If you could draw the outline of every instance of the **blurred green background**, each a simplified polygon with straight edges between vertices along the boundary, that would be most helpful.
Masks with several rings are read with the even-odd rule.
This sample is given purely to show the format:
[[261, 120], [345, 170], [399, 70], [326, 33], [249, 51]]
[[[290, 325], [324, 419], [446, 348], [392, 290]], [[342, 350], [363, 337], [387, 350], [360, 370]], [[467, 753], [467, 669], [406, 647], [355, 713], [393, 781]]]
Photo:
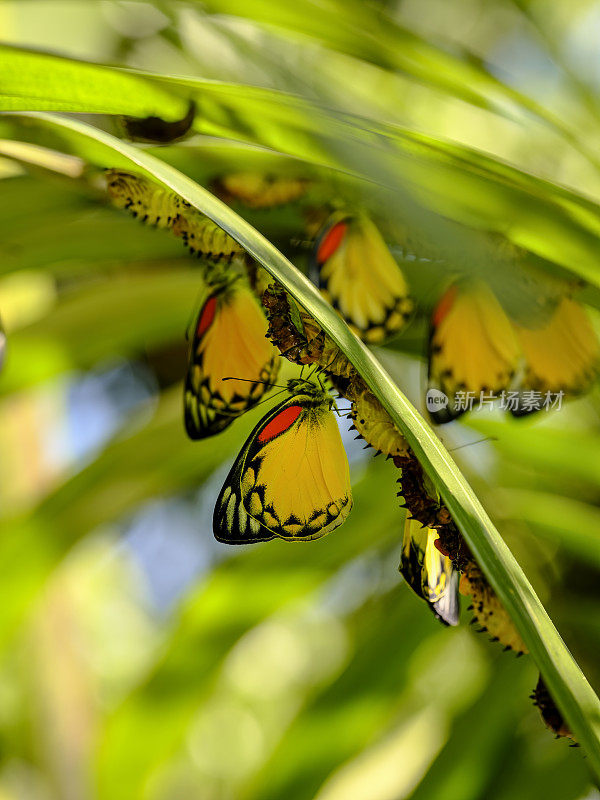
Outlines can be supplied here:
[[[552, 738], [527, 697], [538, 678], [530, 658], [516, 659], [467, 625], [443, 630], [397, 574], [404, 518], [395, 497], [397, 472], [347, 437], [356, 503], [349, 521], [331, 536], [300, 547], [280, 542], [234, 550], [212, 540], [212, 505], [233, 458], [260, 413], [257, 409], [216, 439], [194, 444], [185, 438], [181, 417], [181, 381], [186, 361], [184, 337], [200, 286], [199, 268], [176, 240], [109, 208], [95, 172], [87, 173], [71, 158], [53, 170], [30, 165], [2, 142], [0, 153], [0, 311], [9, 341], [0, 384], [0, 586], [0, 800], [302, 800], [501, 799], [590, 800], [597, 798], [580, 751]], [[151, 150], [204, 184], [228, 169], [259, 165], [320, 177], [323, 199], [351, 194], [379, 210], [382, 229], [396, 234], [408, 207], [425, 234], [445, 215], [439, 241], [420, 240], [425, 253], [446, 248], [446, 260], [413, 261], [399, 243], [396, 251], [411, 284], [419, 310], [405, 334], [377, 354], [408, 396], [423, 410], [427, 316], [448, 274], [458, 269], [483, 271], [522, 315], [529, 312], [525, 293], [490, 255], [489, 230], [521, 243], [558, 282], [597, 270], [600, 185], [600, 6], [592, 1], [402, 0], [395, 2], [122, 2], [0, 1], [0, 40], [91, 61], [263, 88], [271, 102], [263, 106], [242, 88], [225, 111], [225, 92], [201, 106], [196, 133], [184, 142]], [[554, 413], [518, 421], [486, 409], [438, 431], [450, 449], [489, 435], [496, 439], [455, 451], [455, 457], [491, 514], [592, 684], [600, 690], [600, 397], [597, 390]], [[387, 165], [387, 127], [448, 143], [444, 158], [404, 163], [406, 184], [391, 206], [317, 164], [354, 167], [377, 182]], [[242, 214], [302, 264], [302, 214], [294, 207]], [[538, 206], [502, 193], [516, 177], [502, 177], [505, 161], [515, 165]], [[273, 90], [289, 93], [329, 115], [330, 123], [284, 101]], [[597, 309], [598, 283], [578, 294]], [[96, 117], [95, 123], [119, 132], [116, 120]], [[358, 127], [349, 135], [341, 130], [348, 118]]]

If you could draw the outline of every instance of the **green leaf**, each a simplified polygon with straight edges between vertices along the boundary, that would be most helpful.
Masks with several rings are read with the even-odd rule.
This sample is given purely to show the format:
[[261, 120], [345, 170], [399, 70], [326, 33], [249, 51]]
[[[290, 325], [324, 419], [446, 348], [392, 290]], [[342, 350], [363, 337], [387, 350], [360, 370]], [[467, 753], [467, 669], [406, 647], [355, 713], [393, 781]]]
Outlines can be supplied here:
[[203, 0], [202, 6], [215, 14], [227, 14], [244, 17], [285, 33], [294, 41], [305, 35], [332, 49], [378, 66], [385, 71], [410, 77], [414, 82], [432, 87], [444, 96], [450, 96], [505, 117], [516, 119], [528, 125], [533, 115], [575, 147], [598, 169], [600, 162], [594, 148], [589, 146], [581, 132], [568, 118], [551, 111], [527, 95], [502, 82], [488, 69], [478, 53], [457, 46], [456, 41], [433, 42], [398, 23], [385, 9], [353, 0], [326, 0], [316, 3], [311, 0], [299, 0], [292, 4], [262, 0], [248, 3], [243, 0]]
[[160, 116], [169, 121], [179, 119], [185, 115], [189, 103], [170, 92], [165, 91], [141, 77], [117, 71], [111, 68], [34, 51], [29, 51], [2, 45], [0, 49], [0, 110], [53, 110], [57, 111], [131, 115], [141, 117]]
[[549, 689], [586, 753], [590, 768], [600, 781], [600, 702], [569, 652], [530, 584], [469, 485], [438, 438], [366, 347], [356, 338], [308, 280], [269, 242], [233, 211], [204, 189], [179, 172], [151, 155], [84, 123], [41, 113], [25, 115], [27, 120], [60, 132], [67, 143], [75, 147], [83, 141], [97, 166], [125, 166], [142, 172], [177, 193], [193, 206], [210, 217], [236, 239], [268, 272], [272, 274], [315, 319], [351, 361], [406, 438], [418, 459], [440, 493], [473, 553], [519, 630], [539, 668]]
[[472, 418], [468, 424], [475, 430], [496, 441], [496, 447], [502, 454], [513, 462], [556, 478], [561, 481], [567, 479], [576, 481], [587, 486], [600, 487], [600, 464], [597, 457], [600, 446], [600, 437], [587, 432], [583, 433], [576, 430], [544, 428], [538, 429], [527, 424], [526, 420], [507, 419], [503, 421]]
[[[585, 196], [519, 170], [489, 155], [377, 119], [365, 118], [313, 103], [293, 94], [251, 86], [108, 67], [0, 46], [0, 67], [7, 65], [0, 84], [0, 110], [64, 110], [144, 115], [150, 102], [154, 113], [167, 119], [192, 97], [197, 103], [195, 131], [256, 143], [307, 161], [381, 184], [389, 194], [380, 201], [393, 207], [417, 234], [425, 250], [433, 246], [451, 264], [466, 272], [486, 267], [497, 248], [482, 235], [459, 227], [466, 225], [498, 232], [561, 269], [598, 287], [600, 276], [597, 266], [597, 238], [600, 231], [600, 207]], [[23, 82], [37, 85], [38, 95], [24, 93]], [[456, 77], [456, 85], [467, 79], [462, 75]], [[66, 110], [63, 94], [72, 105]], [[140, 83], [135, 92], [131, 81]]]
[[[194, 310], [194, 303], [203, 283], [199, 271], [189, 268], [190, 263], [182, 259], [178, 267], [176, 261], [171, 269], [140, 270], [136, 273], [120, 273], [78, 288], [62, 296], [51, 314], [37, 322], [11, 334], [11, 351], [2, 380], [0, 394], [19, 390], [38, 381], [37, 359], [30, 365], [30, 355], [53, 347], [63, 355], [55, 364], [55, 374], [62, 371], [65, 365], [75, 368], [90, 368], [103, 359], [137, 356], [149, 349], [171, 343], [182, 342], [187, 324]], [[82, 336], [81, 331], [88, 331], [90, 336]], [[186, 368], [182, 356], [182, 370]]]
[[507, 489], [498, 491], [497, 499], [503, 518], [525, 521], [538, 534], [556, 543], [588, 565], [594, 564], [600, 570], [600, 510], [596, 507], [586, 503], [546, 492], [523, 489]]
[[[6, 591], [3, 613], [0, 619], [0, 647], [4, 646], [21, 624], [52, 570], [78, 540], [99, 526], [114, 523], [149, 499], [169, 496], [198, 486], [213, 473], [237, 444], [240, 431], [225, 431], [211, 447], [198, 450], [185, 434], [181, 418], [182, 388], [178, 387], [164, 394], [151, 420], [139, 430], [116, 437], [91, 463], [51, 492], [28, 514], [2, 519], [3, 536], [0, 541], [0, 578]], [[248, 418], [240, 421], [241, 431], [249, 432], [253, 417], [251, 413]]]

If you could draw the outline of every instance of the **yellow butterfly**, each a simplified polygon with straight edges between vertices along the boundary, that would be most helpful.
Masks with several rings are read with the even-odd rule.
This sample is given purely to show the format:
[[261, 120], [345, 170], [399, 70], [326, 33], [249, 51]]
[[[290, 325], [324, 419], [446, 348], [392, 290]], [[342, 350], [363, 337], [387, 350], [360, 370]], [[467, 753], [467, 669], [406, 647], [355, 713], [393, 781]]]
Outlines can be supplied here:
[[225, 175], [214, 182], [212, 188], [225, 202], [231, 203], [236, 201], [254, 209], [271, 208], [293, 202], [304, 195], [308, 187], [308, 181], [304, 179], [295, 177], [270, 175], [257, 172], [238, 172]]
[[562, 297], [548, 323], [535, 329], [526, 328], [521, 325], [514, 326], [523, 352], [525, 363], [525, 372], [522, 382], [523, 388], [537, 390], [541, 392], [557, 392], [562, 390], [565, 394], [574, 396], [584, 393], [597, 377], [600, 359], [600, 343], [589, 318], [583, 306], [570, 298]]
[[436, 530], [422, 526], [416, 519], [407, 517], [405, 523], [400, 571], [407, 583], [419, 597], [423, 598], [429, 605], [437, 618], [447, 625], [457, 626], [459, 617], [459, 597], [458, 592], [459, 574], [453, 567], [450, 559], [439, 551], [435, 545], [438, 534]]
[[6, 336], [2, 322], [0, 318], [0, 369], [2, 368], [4, 361], [6, 346]]
[[521, 349], [514, 329], [493, 292], [483, 282], [473, 281], [468, 283], [453, 284], [443, 295], [433, 313], [432, 317], [429, 350], [429, 371], [428, 390], [435, 389], [444, 393], [448, 399], [447, 407], [429, 412], [435, 421], [441, 423], [455, 419], [465, 410], [457, 399], [458, 392], [471, 393], [478, 400], [482, 391], [490, 391], [496, 394], [508, 387], [515, 376], [521, 359]]
[[348, 463], [335, 417], [332, 412], [333, 400], [325, 389], [307, 380], [291, 379], [287, 386], [290, 396], [270, 411], [252, 431], [236, 460], [221, 490], [214, 510], [213, 531], [217, 540], [231, 544], [243, 544], [264, 541], [278, 537], [292, 541], [312, 540], [327, 534], [345, 521], [352, 507], [352, 499]]
[[404, 326], [412, 311], [413, 304], [408, 295], [408, 287], [402, 271], [392, 256], [378, 229], [366, 215], [335, 212], [328, 220], [317, 239], [312, 258], [313, 271], [318, 270], [318, 281], [323, 295], [338, 311], [356, 333], [368, 343], [378, 343], [397, 333]]
[[201, 439], [220, 432], [246, 411], [256, 405], [277, 377], [280, 359], [276, 349], [267, 338], [267, 321], [257, 300], [244, 279], [240, 275], [209, 284], [196, 319], [189, 356], [189, 362], [184, 391], [184, 420], [187, 433], [193, 439]]
[[[534, 328], [527, 328], [511, 321], [490, 288], [480, 281], [454, 283], [443, 294], [432, 315], [429, 350], [428, 405], [432, 418], [440, 424], [456, 418], [470, 408], [466, 400], [469, 396], [477, 403], [482, 395], [495, 398], [511, 392], [514, 396], [507, 407], [516, 417], [542, 408], [545, 394], [574, 396], [585, 392], [597, 376], [600, 363], [600, 344], [585, 310], [579, 303], [567, 297], [561, 299], [547, 319]], [[447, 404], [431, 408], [433, 389], [446, 395]], [[526, 393], [536, 392], [540, 395], [535, 403], [526, 403]]]

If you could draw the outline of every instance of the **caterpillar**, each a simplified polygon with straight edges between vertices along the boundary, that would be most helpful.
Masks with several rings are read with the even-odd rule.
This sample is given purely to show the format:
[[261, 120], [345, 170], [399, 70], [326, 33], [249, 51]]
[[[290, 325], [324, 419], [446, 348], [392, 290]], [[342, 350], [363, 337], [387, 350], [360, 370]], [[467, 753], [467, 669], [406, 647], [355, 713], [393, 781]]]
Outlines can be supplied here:
[[541, 675], [536, 686], [530, 697], [533, 701], [533, 704], [539, 708], [542, 719], [549, 730], [556, 734], [556, 738], [569, 737], [574, 743], [573, 747], [578, 745], [561, 713], [557, 707], [544, 682]]
[[209, 218], [189, 207], [184, 213], [177, 214], [173, 222], [172, 229], [173, 233], [181, 238], [192, 254], [215, 260], [230, 259], [237, 255], [246, 255], [241, 245]]
[[134, 218], [139, 218], [142, 222], [162, 228], [170, 228], [178, 214], [185, 208], [190, 206], [175, 193], [168, 190], [139, 175], [116, 169], [107, 169], [106, 174], [108, 193], [114, 205], [118, 208], [128, 210]]
[[173, 234], [181, 238], [192, 254], [216, 261], [244, 255], [245, 251], [234, 239], [209, 218], [197, 211], [188, 203], [175, 193], [170, 191], [140, 175], [110, 168], [106, 172], [108, 193], [115, 206], [128, 211], [143, 222], [161, 228], [169, 228]]
[[472, 597], [472, 609], [474, 616], [474, 621], [482, 625], [482, 631], [486, 631], [490, 634], [493, 641], [498, 641], [504, 645], [505, 650], [513, 650], [519, 655], [529, 653], [526, 646], [503, 605], [476, 563], [472, 562], [467, 565], [460, 579], [459, 590], [461, 594]]
[[[353, 426], [361, 437], [379, 453], [397, 457], [409, 455], [409, 446], [405, 439], [395, 426], [390, 417], [376, 397], [366, 389], [353, 399], [351, 415]], [[346, 396], [350, 392], [346, 388]]]

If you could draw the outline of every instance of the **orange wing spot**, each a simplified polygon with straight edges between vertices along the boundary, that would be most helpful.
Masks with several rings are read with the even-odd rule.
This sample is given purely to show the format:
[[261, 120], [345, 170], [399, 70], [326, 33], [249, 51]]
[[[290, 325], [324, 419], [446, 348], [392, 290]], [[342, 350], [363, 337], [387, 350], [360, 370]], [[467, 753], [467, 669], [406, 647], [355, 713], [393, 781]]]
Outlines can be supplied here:
[[432, 316], [432, 320], [434, 327], [438, 326], [449, 312], [453, 306], [456, 296], [458, 290], [456, 285], [452, 285], [443, 295], [435, 309]]
[[265, 426], [258, 436], [258, 440], [261, 444], [269, 441], [287, 430], [296, 420], [302, 411], [301, 405], [292, 405], [282, 411], [272, 420]]
[[217, 299], [216, 295], [212, 295], [206, 302], [199, 316], [196, 332], [197, 339], [200, 339], [210, 327], [214, 319], [216, 311]]
[[340, 221], [333, 225], [329, 231], [324, 236], [318, 248], [317, 255], [317, 263], [322, 264], [326, 262], [336, 251], [340, 245], [346, 233], [348, 226], [346, 222]]

